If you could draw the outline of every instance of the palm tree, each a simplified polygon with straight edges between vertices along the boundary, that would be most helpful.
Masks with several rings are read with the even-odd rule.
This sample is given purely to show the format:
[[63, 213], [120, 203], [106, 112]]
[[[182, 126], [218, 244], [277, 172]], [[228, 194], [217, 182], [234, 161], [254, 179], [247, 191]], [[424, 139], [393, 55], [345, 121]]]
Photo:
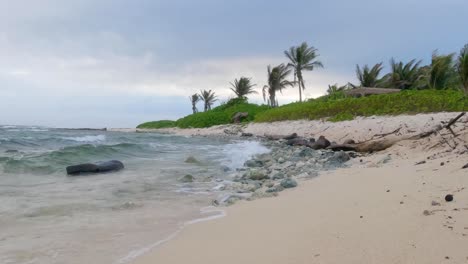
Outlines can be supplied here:
[[211, 108], [212, 104], [217, 100], [215, 93], [210, 90], [209, 91], [203, 90], [204, 91], [200, 91], [200, 98], [204, 103], [204, 110], [205, 112], [212, 109]]
[[356, 65], [356, 74], [359, 81], [361, 87], [376, 87], [380, 86], [383, 82], [381, 78], [380, 80], [378, 77], [382, 69], [383, 69], [382, 62], [375, 65], [371, 68], [370, 69], [368, 65], [365, 65], [362, 70], [359, 65]]
[[252, 88], [257, 84], [252, 84], [251, 82], [251, 78], [241, 77], [240, 79], [236, 79], [235, 78], [234, 83], [230, 83], [232, 87], [230, 88], [237, 96], [239, 98], [246, 99], [248, 94], [258, 93]]
[[190, 101], [191, 101], [193, 114], [194, 114], [198, 112], [198, 110], [196, 106], [196, 105], [201, 99], [199, 95], [197, 94], [193, 94], [193, 95], [189, 97]]
[[406, 64], [403, 64], [403, 62], [397, 62], [392, 58], [390, 62], [391, 67], [392, 71], [390, 75], [389, 82], [392, 87], [397, 88], [403, 90], [414, 88], [415, 84], [421, 77], [421, 73], [419, 65], [421, 64], [421, 61], [417, 61], [414, 59], [410, 61]]
[[284, 53], [290, 61], [286, 67], [294, 69], [294, 81], [299, 84], [299, 95], [301, 103], [302, 101], [302, 90], [305, 90], [305, 83], [303, 77], [303, 71], [311, 71], [317, 68], [323, 68], [323, 64], [317, 60], [318, 54], [316, 55], [317, 49], [313, 47], [309, 47], [307, 43], [303, 42], [300, 46], [290, 48], [289, 51], [284, 51]]
[[454, 63], [453, 59], [455, 54], [442, 55], [438, 55], [436, 50], [432, 53], [432, 58], [431, 67], [429, 73], [428, 82], [429, 88], [434, 89], [446, 89], [451, 87], [456, 81], [456, 74], [454, 66]]
[[291, 72], [289, 68], [283, 64], [281, 64], [273, 68], [269, 65], [267, 68], [268, 76], [268, 85], [263, 86], [263, 97], [266, 102], [272, 107], [278, 106], [278, 103], [276, 99], [276, 92], [280, 92], [288, 86], [294, 86], [294, 82], [287, 80], [286, 79]]
[[462, 84], [462, 86], [466, 95], [468, 95], [468, 44], [466, 44], [461, 50], [457, 60], [457, 71]]

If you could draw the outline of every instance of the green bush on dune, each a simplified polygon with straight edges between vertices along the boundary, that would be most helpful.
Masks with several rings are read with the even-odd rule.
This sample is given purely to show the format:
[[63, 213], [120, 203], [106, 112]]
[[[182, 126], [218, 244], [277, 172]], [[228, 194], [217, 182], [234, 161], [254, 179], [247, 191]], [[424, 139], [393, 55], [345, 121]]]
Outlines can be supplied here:
[[148, 122], [138, 125], [137, 128], [144, 129], [151, 129], [166, 128], [175, 127], [175, 121], [169, 120], [162, 120], [158, 121]]
[[326, 97], [310, 100], [304, 103], [294, 103], [271, 109], [256, 115], [255, 122], [267, 122], [287, 120], [310, 119], [314, 119], [327, 118], [331, 121], [337, 121], [350, 120], [357, 116], [387, 115], [410, 114], [447, 111], [464, 111], [468, 110], [468, 97], [465, 97], [462, 92], [453, 90], [426, 90], [420, 91], [412, 90], [392, 94], [376, 95], [360, 98], [346, 98], [333, 100]]

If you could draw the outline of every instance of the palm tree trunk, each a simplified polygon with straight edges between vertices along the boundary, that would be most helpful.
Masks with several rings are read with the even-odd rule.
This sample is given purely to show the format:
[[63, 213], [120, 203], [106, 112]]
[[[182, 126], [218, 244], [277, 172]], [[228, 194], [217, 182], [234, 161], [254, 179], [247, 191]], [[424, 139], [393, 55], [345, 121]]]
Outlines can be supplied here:
[[275, 92], [272, 92], [270, 95], [270, 106], [272, 107], [276, 107]]

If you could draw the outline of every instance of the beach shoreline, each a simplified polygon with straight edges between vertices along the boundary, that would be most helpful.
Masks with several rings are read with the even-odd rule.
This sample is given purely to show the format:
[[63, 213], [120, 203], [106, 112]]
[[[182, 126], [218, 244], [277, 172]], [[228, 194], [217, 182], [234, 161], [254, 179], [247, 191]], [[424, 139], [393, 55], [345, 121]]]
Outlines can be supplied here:
[[[366, 154], [347, 162], [347, 168], [321, 172], [319, 177], [306, 181], [299, 181], [299, 186], [293, 190], [283, 191], [278, 197], [238, 203], [226, 209], [227, 217], [186, 227], [176, 236], [156, 249], [136, 259], [135, 264], [166, 263], [225, 263], [444, 263], [465, 263], [468, 257], [464, 249], [468, 248], [468, 222], [464, 221], [468, 215], [468, 183], [467, 170], [462, 168], [468, 161], [466, 157], [466, 146], [450, 147], [446, 143], [439, 144], [443, 135], [436, 135], [424, 140], [403, 141], [386, 150], [372, 154]], [[293, 132], [304, 137], [324, 135], [331, 140], [340, 142], [348, 138], [360, 141], [368, 140], [377, 134], [385, 134], [400, 128], [395, 134], [402, 136], [426, 131], [439, 124], [455, 117], [458, 113], [438, 113], [410, 116], [360, 118], [356, 120], [337, 123], [314, 121], [290, 121], [271, 124], [250, 124], [239, 126], [220, 126], [215, 128], [182, 130], [176, 129], [164, 129], [159, 132], [190, 136], [232, 136], [233, 127], [237, 134], [250, 133], [254, 136], [263, 136], [267, 134], [285, 135]], [[462, 135], [459, 139], [468, 142], [466, 116], [455, 130]], [[455, 198], [453, 202], [445, 202], [444, 196], [451, 193]]]

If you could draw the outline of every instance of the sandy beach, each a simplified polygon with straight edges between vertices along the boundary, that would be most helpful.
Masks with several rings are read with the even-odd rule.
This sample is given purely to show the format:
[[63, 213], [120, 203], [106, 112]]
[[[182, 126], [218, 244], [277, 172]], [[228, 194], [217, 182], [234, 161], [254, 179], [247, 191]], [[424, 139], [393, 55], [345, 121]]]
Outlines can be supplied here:
[[[313, 263], [468, 263], [468, 169], [461, 168], [468, 163], [467, 145], [468, 139], [466, 116], [453, 128], [459, 135], [455, 140], [445, 131], [425, 139], [414, 141], [401, 141], [391, 148], [371, 155], [367, 154], [348, 161], [349, 167], [323, 173], [311, 180], [301, 182], [297, 188], [284, 191], [277, 197], [241, 202], [226, 208], [227, 217], [189, 226], [173, 239], [157, 248], [152, 252], [136, 260], [137, 264], [163, 263], [167, 264], [186, 263], [202, 264], [219, 263], [296, 263], [300, 264]], [[399, 127], [398, 136], [424, 131], [454, 117], [458, 113], [441, 113], [411, 116], [366, 118], [339, 123], [332, 123], [313, 121], [297, 121], [280, 124], [249, 124], [242, 131], [262, 135], [266, 133], [283, 134], [294, 132], [304, 136], [326, 135], [331, 140], [342, 141], [345, 137], [360, 141], [372, 138], [377, 134], [391, 132]], [[454, 201], [446, 202], [444, 197], [449, 194], [453, 195]], [[209, 134], [208, 130], [197, 130], [198, 134]], [[183, 133], [193, 134], [193, 130], [183, 130]], [[224, 131], [227, 127], [222, 127], [215, 131]]]

